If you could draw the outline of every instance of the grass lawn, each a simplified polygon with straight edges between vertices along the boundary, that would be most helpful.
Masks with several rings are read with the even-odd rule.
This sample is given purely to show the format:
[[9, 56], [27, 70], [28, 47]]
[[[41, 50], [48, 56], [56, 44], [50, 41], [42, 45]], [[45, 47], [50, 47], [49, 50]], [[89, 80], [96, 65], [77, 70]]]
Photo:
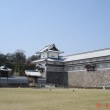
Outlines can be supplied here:
[[[52, 91], [51, 91], [48, 89], [41, 89], [23, 88], [0, 88], [0, 110], [106, 110], [110, 109], [110, 90], [106, 90], [90, 89], [75, 89], [75, 91], [74, 93], [72, 89], [52, 89]], [[101, 108], [98, 109], [96, 106], [97, 103], [99, 103], [101, 104]], [[108, 103], [109, 105], [108, 109], [105, 106], [106, 103]]]

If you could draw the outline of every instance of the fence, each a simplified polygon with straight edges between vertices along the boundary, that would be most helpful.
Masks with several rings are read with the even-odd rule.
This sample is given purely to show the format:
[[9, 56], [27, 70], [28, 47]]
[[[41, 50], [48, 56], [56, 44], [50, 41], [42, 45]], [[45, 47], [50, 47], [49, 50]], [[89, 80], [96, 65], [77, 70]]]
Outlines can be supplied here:
[[0, 77], [0, 87], [27, 87], [28, 85], [28, 79], [25, 77], [7, 77], [9, 78], [5, 77]]

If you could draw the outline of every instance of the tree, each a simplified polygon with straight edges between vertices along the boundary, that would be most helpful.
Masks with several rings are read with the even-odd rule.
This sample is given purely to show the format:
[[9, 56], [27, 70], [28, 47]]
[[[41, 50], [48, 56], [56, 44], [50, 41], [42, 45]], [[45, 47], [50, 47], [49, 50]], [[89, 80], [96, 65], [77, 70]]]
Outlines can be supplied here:
[[17, 50], [14, 55], [14, 61], [17, 63], [25, 63], [26, 59], [26, 57], [23, 50]]
[[24, 75], [25, 69], [26, 59], [26, 55], [25, 57], [24, 51], [20, 50], [18, 50], [14, 53], [13, 57], [13, 61], [15, 65], [15, 70], [14, 71], [18, 73], [20, 74], [18, 75]]
[[1, 53], [0, 54], [0, 66], [3, 65], [5, 65], [7, 61], [6, 57], [7, 56]]
[[13, 72], [15, 76], [16, 75], [20, 76], [25, 74], [25, 70], [28, 70], [35, 69], [35, 64], [32, 64], [31, 61], [36, 60], [40, 59], [39, 58], [39, 56], [32, 55], [32, 56], [26, 59], [26, 56], [23, 50], [18, 50], [14, 53], [8, 53], [5, 55], [1, 53], [0, 54], [0, 66], [5, 65], [9, 68], [12, 69], [12, 74]]
[[28, 62], [40, 59], [40, 56], [38, 55], [33, 55], [27, 59]]

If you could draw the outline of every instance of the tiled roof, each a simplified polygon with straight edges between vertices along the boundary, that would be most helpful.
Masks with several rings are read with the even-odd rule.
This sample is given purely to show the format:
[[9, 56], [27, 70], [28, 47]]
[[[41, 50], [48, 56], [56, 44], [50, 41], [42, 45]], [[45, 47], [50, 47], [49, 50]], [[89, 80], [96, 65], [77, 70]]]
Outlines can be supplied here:
[[27, 76], [32, 76], [41, 77], [41, 73], [37, 71], [26, 70], [25, 73]]
[[10, 69], [5, 66], [1, 66], [0, 69], [0, 70], [5, 71], [11, 71], [11, 69]]
[[87, 52], [76, 54], [71, 55], [67, 56], [64, 57], [64, 62], [78, 60], [85, 59], [99, 57], [106, 56], [110, 56], [110, 48], [105, 48], [107, 49], [103, 49], [94, 51]]
[[46, 46], [38, 52], [36, 53], [39, 53], [51, 50], [54, 48], [55, 50], [53, 51], [59, 51], [55, 46], [55, 44], [50, 45]]

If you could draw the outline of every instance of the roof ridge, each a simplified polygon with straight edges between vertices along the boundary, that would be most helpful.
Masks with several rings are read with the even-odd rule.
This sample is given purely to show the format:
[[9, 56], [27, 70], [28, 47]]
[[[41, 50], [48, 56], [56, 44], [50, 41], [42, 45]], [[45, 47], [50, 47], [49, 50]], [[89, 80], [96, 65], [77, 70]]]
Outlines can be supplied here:
[[101, 51], [106, 50], [110, 50], [110, 48], [106, 48], [102, 49], [92, 50], [91, 51], [83, 52], [78, 53], [69, 55], [63, 56], [65, 57], [77, 55], [89, 53]]
[[48, 47], [54, 45], [52, 44], [48, 45], [47, 45], [43, 48]]
[[37, 54], [42, 51], [47, 50], [48, 50], [54, 46], [56, 45], [54, 44], [50, 44], [52, 45], [48, 45], [44, 47], [37, 52], [35, 53]]

